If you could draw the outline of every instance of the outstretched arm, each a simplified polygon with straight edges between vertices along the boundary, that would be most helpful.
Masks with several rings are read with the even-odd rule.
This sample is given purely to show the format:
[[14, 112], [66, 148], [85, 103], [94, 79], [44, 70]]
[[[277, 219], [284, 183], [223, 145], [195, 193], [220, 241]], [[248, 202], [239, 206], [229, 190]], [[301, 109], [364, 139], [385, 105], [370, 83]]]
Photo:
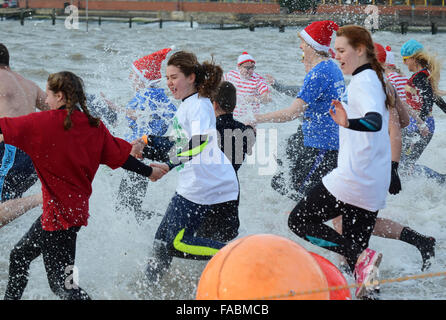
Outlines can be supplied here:
[[6, 201], [0, 204], [0, 229], [4, 226], [22, 215], [26, 212], [41, 204], [42, 202], [42, 194], [41, 193], [30, 196]]
[[305, 110], [307, 106], [306, 102], [299, 98], [296, 98], [289, 107], [279, 110], [264, 114], [259, 114], [255, 115], [256, 123], [265, 123], [267, 122], [278, 123], [291, 121], [299, 117]]

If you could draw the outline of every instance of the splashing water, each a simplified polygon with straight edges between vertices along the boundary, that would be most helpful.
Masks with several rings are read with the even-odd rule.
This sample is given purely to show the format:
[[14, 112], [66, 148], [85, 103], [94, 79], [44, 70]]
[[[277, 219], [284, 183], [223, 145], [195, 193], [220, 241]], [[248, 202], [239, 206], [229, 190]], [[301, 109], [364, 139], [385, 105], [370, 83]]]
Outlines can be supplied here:
[[[79, 30], [66, 30], [62, 23], [52, 26], [49, 21], [27, 21], [23, 27], [16, 21], [1, 21], [0, 26], [0, 38], [10, 51], [12, 69], [29, 78], [44, 88], [48, 74], [63, 70], [73, 71], [84, 79], [88, 93], [102, 93], [118, 105], [124, 106], [132, 97], [132, 89], [128, 79], [131, 63], [137, 58], [165, 47], [175, 46], [177, 50], [190, 50], [197, 54], [199, 61], [211, 60], [211, 53], [226, 72], [236, 67], [237, 56], [246, 50], [256, 59], [257, 73], [271, 75], [288, 84], [302, 84], [305, 73], [303, 65], [299, 62], [301, 55], [297, 34], [298, 28], [287, 28], [283, 34], [272, 28], [257, 28], [255, 32], [244, 30], [219, 31], [190, 28], [188, 23], [165, 23], [162, 30], [156, 25], [135, 25], [130, 30], [125, 23], [102, 23], [101, 27], [91, 24], [87, 34], [82, 23]], [[100, 167], [93, 184], [89, 224], [78, 233], [76, 264], [79, 271], [79, 284], [95, 299], [193, 299], [200, 275], [206, 263], [176, 259], [165, 279], [158, 286], [149, 286], [145, 283], [143, 273], [147, 260], [150, 256], [154, 235], [176, 186], [177, 177], [174, 171], [158, 182], [150, 184], [142, 207], [160, 213], [149, 220], [137, 221], [131, 212], [115, 212], [114, 204], [120, 181], [124, 174], [122, 169], [113, 171], [107, 167]], [[436, 257], [429, 272], [445, 271], [446, 258], [446, 189], [423, 177], [403, 178], [403, 191], [397, 196], [388, 196], [387, 207], [380, 212], [380, 216], [390, 218], [437, 239]], [[337, 263], [336, 255], [305, 242], [288, 230], [286, 213], [294, 207], [294, 202], [280, 195], [271, 188], [271, 175], [259, 175], [259, 165], [245, 163], [239, 171], [241, 189], [240, 214], [242, 234], [270, 233], [284, 236]], [[420, 273], [421, 257], [417, 249], [403, 242], [372, 237], [370, 247], [383, 253], [384, 257], [380, 270], [382, 279]], [[381, 287], [381, 299], [446, 299], [446, 283], [444, 279], [433, 278], [415, 282], [394, 283]], [[4, 292], [7, 282], [10, 251], [41, 213], [41, 208], [36, 208], [0, 230], [0, 293]], [[419, 162], [442, 173], [446, 172], [446, 116], [434, 107], [437, 127], [434, 137]], [[383, 45], [390, 45], [397, 56], [402, 43], [414, 37], [444, 58], [445, 34], [410, 33], [396, 36], [389, 32], [376, 32], [372, 36]], [[24, 294], [23, 299], [55, 299], [48, 285], [41, 256], [31, 265], [29, 282]], [[286, 140], [296, 129], [300, 120], [282, 124], [263, 124], [258, 128], [277, 129], [279, 159], [284, 150]], [[262, 112], [287, 107], [293, 99], [273, 91], [273, 102], [263, 107]], [[126, 130], [125, 114], [119, 114], [117, 127], [111, 130], [118, 136], [123, 137]], [[405, 73], [409, 73], [397, 57], [397, 63]], [[27, 194], [37, 192], [41, 185], [37, 184]], [[446, 90], [444, 76], [439, 88]]]

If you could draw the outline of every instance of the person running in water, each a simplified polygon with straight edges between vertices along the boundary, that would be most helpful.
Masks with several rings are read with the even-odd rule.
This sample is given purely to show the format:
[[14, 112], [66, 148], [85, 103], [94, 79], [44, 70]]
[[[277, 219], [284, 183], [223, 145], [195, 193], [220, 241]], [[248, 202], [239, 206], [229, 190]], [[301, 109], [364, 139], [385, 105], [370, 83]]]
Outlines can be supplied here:
[[304, 64], [307, 72], [304, 83], [295, 99], [289, 107], [268, 113], [255, 115], [255, 124], [270, 122], [278, 123], [292, 121], [303, 115], [302, 126], [298, 127], [297, 132], [289, 137], [286, 152], [290, 168], [290, 183], [286, 178], [286, 172], [280, 172], [273, 177], [272, 184], [274, 189], [298, 202], [311, 188], [319, 183], [322, 177], [334, 169], [337, 161], [339, 140], [338, 134], [339, 130], [338, 126], [330, 116], [329, 111], [332, 100], [339, 99], [345, 89], [344, 79], [341, 71], [334, 61], [330, 59], [330, 46], [332, 34], [338, 27], [334, 21], [326, 21], [314, 22], [305, 28], [299, 35], [301, 41], [300, 47], [304, 53]]
[[237, 58], [237, 70], [232, 70], [224, 74], [224, 80], [233, 83], [237, 90], [237, 105], [233, 112], [236, 119], [247, 119], [260, 112], [260, 105], [271, 101], [269, 90], [269, 87], [265, 79], [260, 75], [254, 71], [256, 67], [256, 63], [253, 57], [246, 52], [244, 52]]
[[[131, 78], [133, 82], [136, 93], [134, 98], [127, 104], [126, 111], [126, 119], [131, 132], [124, 138], [131, 143], [144, 135], [154, 137], [161, 137], [167, 132], [177, 109], [167, 96], [164, 89], [159, 86], [162, 77], [161, 72], [161, 66], [167, 55], [172, 50], [169, 48], [165, 48], [136, 60], [132, 65], [132, 71]], [[134, 212], [137, 219], [146, 219], [151, 217], [153, 212], [142, 209], [143, 200], [147, 191], [149, 181], [142, 176], [129, 171], [121, 181], [117, 196], [117, 203], [116, 208], [119, 213], [123, 209]], [[150, 155], [146, 154], [146, 158], [156, 161], [163, 161], [155, 152]], [[155, 150], [159, 149], [159, 138], [154, 138], [152, 144]]]
[[[391, 178], [391, 149], [388, 129], [389, 121], [389, 111], [387, 106], [389, 102], [383, 70], [376, 58], [373, 42], [369, 30], [358, 26], [344, 26], [337, 30], [335, 43], [336, 57], [344, 74], [353, 76], [341, 101], [333, 101], [336, 111], [330, 110], [330, 115], [339, 126], [339, 153], [337, 167], [323, 178], [321, 183], [314, 187], [303, 200], [299, 202], [290, 214], [288, 222], [291, 230], [300, 237], [314, 244], [344, 256], [356, 279], [357, 284], [356, 297], [361, 298], [369, 291], [365, 284], [375, 278], [382, 255], [369, 248], [368, 244], [379, 210], [384, 207]], [[324, 223], [338, 216], [342, 216], [342, 234]]]
[[[436, 240], [434, 237], [423, 235], [407, 226], [402, 225], [399, 223], [386, 218], [378, 217], [373, 231], [373, 235], [376, 236], [403, 241], [416, 247], [420, 252], [422, 259], [422, 265], [421, 270], [424, 271], [430, 267], [431, 263], [431, 258], [435, 257], [435, 248]], [[405, 84], [404, 78], [396, 68], [393, 62], [392, 58], [387, 58], [385, 49], [379, 44], [375, 43], [375, 48], [378, 60], [383, 66], [386, 71], [386, 78], [390, 81], [397, 91], [401, 101], [405, 101], [405, 94], [404, 90], [400, 90], [402, 85], [403, 89]], [[394, 148], [395, 143], [392, 143], [392, 175], [398, 174], [398, 165], [400, 161], [402, 147], [401, 143], [398, 144], [398, 148]], [[339, 224], [337, 230], [341, 232], [342, 228]], [[395, 194], [399, 192], [393, 192], [389, 188], [390, 194]], [[404, 105], [404, 109], [409, 109], [405, 103]], [[413, 117], [417, 117], [416, 113]], [[388, 55], [389, 50], [387, 50]]]
[[[10, 69], [10, 57], [8, 49], [4, 44], [0, 43], [0, 117], [15, 117], [29, 114], [36, 111], [36, 108], [40, 110], [47, 110], [48, 107], [45, 103], [46, 94], [32, 81], [27, 79]], [[38, 179], [35, 169], [29, 156], [21, 150], [11, 145], [0, 142], [0, 156], [1, 160], [0, 175], [0, 202], [21, 197]]]
[[[236, 175], [245, 158], [246, 154], [251, 154], [256, 139], [254, 129], [234, 119], [233, 114], [236, 104], [236, 88], [231, 82], [223, 81], [220, 85], [216, 94], [212, 99], [216, 120], [216, 128], [220, 139], [218, 141], [219, 147], [233, 165]], [[217, 211], [213, 214], [208, 216], [203, 222], [198, 233], [199, 236], [205, 238], [211, 238], [218, 241], [227, 242], [237, 237], [240, 223], [238, 209], [240, 198], [240, 191], [239, 196], [233, 206], [228, 206], [227, 210]]]
[[427, 52], [422, 44], [412, 39], [403, 44], [401, 50], [401, 54], [404, 63], [413, 74], [408, 81], [406, 87], [406, 102], [410, 108], [414, 110], [420, 119], [425, 123], [422, 126], [426, 126], [429, 132], [425, 134], [419, 130], [413, 118], [411, 124], [405, 131], [403, 135], [403, 143], [402, 164], [404, 170], [411, 172], [425, 149], [428, 145], [432, 138], [435, 130], [435, 122], [432, 114], [433, 104], [437, 103], [440, 108], [446, 113], [446, 103], [441, 103], [442, 99], [438, 95], [438, 86], [440, 78], [440, 72], [441, 66], [434, 56]]
[[176, 143], [169, 155], [168, 163], [151, 164], [165, 170], [175, 169], [179, 172], [177, 190], [170, 202], [163, 219], [155, 235], [153, 250], [153, 255], [148, 264], [146, 271], [146, 276], [150, 282], [155, 282], [160, 280], [171, 264], [173, 257], [192, 259], [209, 259], [224, 246], [225, 242], [217, 241], [211, 238], [198, 237], [197, 232], [204, 221], [212, 215], [227, 211], [233, 211], [238, 203], [239, 187], [236, 172], [231, 162], [219, 148], [216, 130], [216, 119], [210, 98], [214, 96], [220, 84], [223, 73], [221, 67], [216, 65], [212, 62], [199, 63], [194, 53], [180, 51], [173, 54], [168, 61], [166, 70], [167, 84], [175, 99], [182, 100], [172, 124], [176, 134]]
[[28, 154], [33, 162], [42, 185], [43, 213], [11, 251], [8, 282], [4, 299], [20, 299], [28, 282], [28, 270], [32, 261], [42, 254], [50, 288], [61, 299], [89, 299], [88, 294], [76, 284], [71, 286], [66, 286], [66, 271], [68, 266], [74, 266], [75, 258], [77, 233], [81, 227], [87, 225], [89, 214], [89, 201], [92, 191], [92, 182], [100, 164], [105, 164], [113, 169], [121, 167], [141, 174], [155, 181], [167, 173], [157, 168], [148, 167], [130, 155], [132, 147], [129, 143], [112, 135], [100, 120], [91, 116], [87, 107], [82, 80], [71, 72], [66, 71], [52, 74], [48, 77], [46, 102], [51, 111], [37, 112], [15, 118], [5, 117], [0, 118], [0, 129], [6, 143], [20, 148]]

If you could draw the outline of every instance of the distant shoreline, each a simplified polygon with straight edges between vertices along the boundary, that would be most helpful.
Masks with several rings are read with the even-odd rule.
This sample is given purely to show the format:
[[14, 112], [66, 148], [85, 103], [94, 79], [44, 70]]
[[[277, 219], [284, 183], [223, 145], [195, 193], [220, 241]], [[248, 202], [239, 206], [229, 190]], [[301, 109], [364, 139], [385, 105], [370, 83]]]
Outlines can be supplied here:
[[[321, 20], [333, 20], [340, 25], [351, 24], [364, 25], [364, 21], [369, 18], [370, 12], [366, 13], [366, 5], [319, 5], [315, 13], [298, 13], [286, 14], [282, 13], [278, 4], [270, 3], [235, 3], [213, 2], [183, 2], [111, 1], [97, 1], [91, 0], [88, 4], [88, 19], [92, 21], [98, 20], [107, 21], [127, 21], [132, 20], [136, 23], [151, 23], [175, 21], [195, 22], [204, 25], [217, 25], [216, 29], [225, 29], [225, 25], [238, 28], [254, 28], [270, 26], [282, 28], [292, 26], [304, 26], [314, 21]], [[377, 6], [377, 30], [386, 30], [398, 32], [417, 31], [429, 31], [433, 33], [446, 31], [446, 7], [438, 6], [390, 6]], [[35, 19], [42, 19], [49, 18], [58, 19], [68, 16], [64, 10], [64, 3], [59, 0], [28, 0], [27, 2], [20, 0], [19, 4], [20, 8], [0, 9], [0, 15], [7, 17], [11, 16], [11, 12], [15, 12], [15, 18], [20, 19], [20, 10], [24, 11], [25, 19], [31, 16]], [[87, 13], [85, 9], [86, 1], [73, 1], [73, 4], [78, 4], [79, 21], [85, 20]], [[176, 11], [178, 3], [181, 3], [183, 11]], [[129, 8], [138, 10], [123, 10], [123, 5]], [[29, 8], [24, 9], [26, 2]], [[103, 6], [100, 11], [97, 6]], [[148, 10], [151, 8], [160, 10]], [[65, 2], [66, 6], [70, 2]]]

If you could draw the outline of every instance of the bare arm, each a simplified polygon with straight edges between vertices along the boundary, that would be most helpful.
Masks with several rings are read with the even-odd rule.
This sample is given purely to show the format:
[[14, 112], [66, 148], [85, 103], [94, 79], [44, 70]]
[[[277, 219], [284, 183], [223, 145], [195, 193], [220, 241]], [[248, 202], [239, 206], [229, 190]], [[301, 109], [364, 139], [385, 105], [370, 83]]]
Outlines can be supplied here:
[[299, 98], [296, 98], [289, 107], [279, 110], [264, 114], [259, 114], [255, 115], [256, 123], [264, 123], [269, 122], [278, 123], [291, 121], [299, 117], [305, 110], [307, 106], [306, 102]]
[[399, 114], [396, 108], [391, 108], [389, 114], [389, 131], [391, 147], [391, 160], [395, 162], [399, 162], [400, 160], [402, 148], [401, 126], [400, 125], [401, 121], [399, 118]]
[[36, 108], [43, 111], [44, 110], [48, 110], [50, 109], [48, 105], [46, 103], [46, 93], [37, 86], [37, 93], [36, 104]]
[[402, 101], [394, 88], [392, 87], [394, 91], [395, 99], [395, 109], [397, 110], [397, 114], [399, 121], [400, 129], [403, 128], [407, 127], [409, 125], [410, 121], [408, 110], [410, 107]]
[[12, 221], [19, 217], [26, 212], [41, 204], [42, 202], [42, 194], [38, 194], [18, 199], [9, 200], [0, 204], [0, 228], [1, 228]]

